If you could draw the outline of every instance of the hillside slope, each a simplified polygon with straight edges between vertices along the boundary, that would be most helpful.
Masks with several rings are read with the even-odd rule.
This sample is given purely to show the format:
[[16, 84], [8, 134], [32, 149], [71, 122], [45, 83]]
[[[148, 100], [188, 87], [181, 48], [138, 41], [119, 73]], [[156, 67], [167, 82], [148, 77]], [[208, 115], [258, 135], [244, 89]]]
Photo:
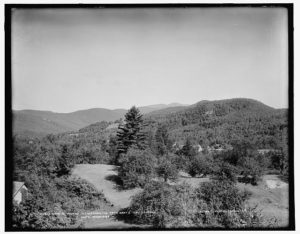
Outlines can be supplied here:
[[117, 111], [115, 112], [107, 109], [99, 108], [94, 109], [84, 110], [70, 113], [57, 113], [46, 111], [37, 111], [31, 110], [13, 111], [13, 133], [21, 133], [27, 131], [46, 134], [53, 133], [58, 133], [70, 131], [76, 131], [81, 128], [93, 123], [101, 121], [114, 121], [118, 119], [122, 118], [126, 110], [122, 111]]
[[[210, 101], [202, 101], [187, 107], [172, 107], [149, 113], [144, 116], [146, 127], [145, 131], [153, 137], [159, 124], [163, 124], [167, 127], [171, 140], [182, 146], [188, 137], [196, 144], [200, 144], [204, 148], [220, 145], [225, 148], [243, 142], [249, 144], [258, 149], [265, 149], [272, 148], [277, 149], [281, 147], [287, 139], [288, 131], [287, 110], [272, 108], [254, 100], [248, 99], [228, 99], [230, 100]], [[102, 138], [107, 140], [111, 135], [116, 135], [118, 123], [110, 124], [106, 122], [97, 122], [80, 129], [79, 131], [80, 135], [78, 139], [82, 141], [89, 139], [92, 141], [97, 138]]]
[[252, 99], [237, 98], [233, 99], [214, 101], [202, 101], [195, 104], [176, 111], [156, 111], [145, 116], [150, 128], [155, 129], [158, 123], [166, 125], [173, 140], [182, 143], [185, 139], [190, 138], [202, 145], [222, 144], [224, 145], [239, 141], [242, 139], [250, 142], [258, 147], [277, 147], [287, 133], [288, 124], [287, 119], [287, 110], [278, 110]]
[[[59, 133], [70, 131], [76, 131], [91, 124], [98, 122], [105, 121], [114, 121], [124, 117], [124, 116], [127, 111], [126, 109], [117, 109], [113, 110], [102, 108], [92, 108], [94, 109], [81, 110], [69, 113], [57, 113], [49, 111], [25, 110], [13, 111], [13, 130], [14, 134], [44, 135], [50, 133], [54, 134]], [[162, 104], [139, 107], [143, 114], [147, 114], [147, 113], [165, 108], [177, 106], [183, 106], [178, 103], [167, 104]]]

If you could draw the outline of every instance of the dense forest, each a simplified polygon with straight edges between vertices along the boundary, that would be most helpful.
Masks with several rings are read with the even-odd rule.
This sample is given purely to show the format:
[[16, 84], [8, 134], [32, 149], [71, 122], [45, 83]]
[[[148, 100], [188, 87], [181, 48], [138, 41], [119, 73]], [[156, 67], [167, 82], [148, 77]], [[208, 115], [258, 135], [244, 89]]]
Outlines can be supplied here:
[[[14, 204], [13, 223], [15, 228], [43, 229], [56, 228], [80, 228], [79, 217], [73, 214], [85, 210], [91, 210], [101, 208], [110, 209], [111, 205], [102, 194], [85, 181], [70, 176], [74, 164], [90, 163], [113, 164], [117, 166], [120, 186], [124, 189], [139, 187], [144, 191], [134, 197], [131, 204], [126, 210], [126, 215], [119, 214], [117, 218], [131, 222], [145, 224], [160, 228], [177, 227], [216, 227], [225, 228], [258, 227], [262, 225], [273, 225], [268, 220], [264, 220], [256, 210], [244, 207], [249, 195], [246, 191], [239, 191], [236, 186], [237, 181], [256, 185], [262, 176], [270, 171], [288, 177], [288, 124], [286, 111], [274, 109], [256, 101], [245, 99], [234, 99], [214, 102], [203, 101], [186, 108], [180, 108], [174, 112], [174, 107], [169, 111], [163, 110], [143, 116], [135, 106], [127, 112], [123, 119], [112, 122], [101, 121], [72, 132], [48, 135], [42, 138], [15, 135], [13, 140], [14, 146], [14, 181], [24, 181], [29, 191], [27, 197], [20, 205]], [[208, 177], [212, 180], [194, 189], [185, 184], [176, 184], [180, 172], [184, 172], [193, 177]], [[218, 213], [217, 210], [238, 210], [234, 214], [226, 212]], [[268, 149], [267, 153], [261, 154], [258, 149]], [[209, 210], [211, 213], [201, 213], [200, 210]], [[54, 215], [59, 212], [67, 215]]]
[[151, 127], [161, 123], [165, 124], [170, 132], [171, 137], [176, 141], [184, 141], [188, 136], [195, 141], [206, 146], [214, 144], [218, 144], [229, 145], [241, 139], [247, 141], [252, 145], [258, 149], [279, 148], [288, 131], [287, 110], [277, 110], [267, 106], [257, 101], [249, 99], [229, 99], [231, 100], [213, 101], [203, 101], [183, 110], [175, 112], [169, 113], [162, 112], [161, 116], [158, 111], [151, 115], [151, 113], [145, 116]]

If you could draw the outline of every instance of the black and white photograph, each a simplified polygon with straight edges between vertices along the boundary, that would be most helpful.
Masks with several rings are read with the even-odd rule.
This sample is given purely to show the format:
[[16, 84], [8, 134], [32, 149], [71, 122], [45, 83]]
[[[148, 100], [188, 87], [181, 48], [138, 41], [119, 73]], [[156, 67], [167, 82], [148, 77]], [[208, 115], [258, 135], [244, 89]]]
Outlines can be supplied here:
[[293, 54], [293, 4], [187, 4], [5, 4], [5, 11], [5, 229], [9, 231], [116, 230], [295, 230], [294, 183]]

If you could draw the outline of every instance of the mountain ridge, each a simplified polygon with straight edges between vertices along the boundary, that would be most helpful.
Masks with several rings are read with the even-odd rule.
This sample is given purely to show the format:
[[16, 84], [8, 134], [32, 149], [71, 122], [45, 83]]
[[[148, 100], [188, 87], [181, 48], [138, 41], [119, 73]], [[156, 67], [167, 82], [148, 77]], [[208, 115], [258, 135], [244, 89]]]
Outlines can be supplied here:
[[[90, 108], [85, 110], [80, 110], [66, 113], [62, 113], [50, 111], [34, 110], [29, 109], [21, 110], [13, 110], [13, 130], [14, 134], [32, 133], [31, 135], [35, 133], [39, 135], [48, 134], [53, 133], [53, 134], [65, 132], [70, 131], [76, 131], [91, 124], [98, 122], [105, 121], [114, 121], [118, 120], [124, 116], [128, 109], [112, 109], [114, 110], [103, 108]], [[171, 106], [175, 106], [175, 102], [170, 104], [159, 104], [139, 107], [140, 111], [144, 114]], [[178, 105], [184, 105], [182, 104], [178, 103]]]
[[[46, 134], [53, 133], [53, 134], [71, 131], [77, 131], [82, 128], [97, 122], [106, 121], [115, 121], [124, 117], [124, 114], [128, 111], [125, 109], [114, 109], [114, 110], [103, 108], [88, 108], [90, 109], [76, 111], [67, 113], [61, 113], [49, 111], [31, 110], [30, 109], [13, 111], [13, 130], [14, 134], [29, 132], [41, 134]], [[193, 118], [197, 118], [198, 112], [193, 111], [193, 109], [204, 105], [208, 112], [210, 107], [224, 104], [228, 110], [221, 110], [224, 111], [228, 111], [236, 107], [243, 108], [244, 105], [245, 111], [260, 112], [260, 111], [267, 112], [273, 112], [278, 110], [263, 103], [253, 99], [239, 98], [235, 98], [233, 99], [228, 99], [211, 101], [203, 100], [191, 105], [184, 105], [179, 103], [161, 104], [157, 104], [146, 106], [138, 107], [142, 113], [147, 118], [152, 118], [159, 119], [159, 116], [165, 116], [174, 114], [193, 115]], [[280, 109], [282, 112], [283, 108]]]

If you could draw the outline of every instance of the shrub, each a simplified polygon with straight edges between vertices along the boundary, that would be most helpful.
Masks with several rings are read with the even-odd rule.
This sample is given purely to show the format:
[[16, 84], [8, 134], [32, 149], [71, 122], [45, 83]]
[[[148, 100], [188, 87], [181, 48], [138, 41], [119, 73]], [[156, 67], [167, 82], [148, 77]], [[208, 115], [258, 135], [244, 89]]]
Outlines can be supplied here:
[[162, 182], [151, 181], [150, 183], [146, 185], [143, 191], [133, 197], [131, 204], [128, 210], [129, 213], [133, 215], [133, 221], [142, 224], [149, 224], [154, 227], [161, 228], [166, 227], [171, 220], [176, 216], [181, 215], [180, 203], [176, 197], [176, 193], [172, 186]]
[[79, 223], [78, 216], [74, 214], [81, 210], [98, 209], [105, 205], [108, 209], [109, 205], [105, 200], [103, 194], [99, 192], [91, 185], [87, 182], [79, 179], [71, 178], [64, 176], [49, 180], [47, 177], [39, 178], [34, 179], [34, 184], [26, 184], [29, 192], [24, 200], [18, 205], [14, 205], [12, 218], [13, 220], [13, 227], [23, 229], [46, 229], [61, 228], [76, 227]]
[[108, 153], [102, 150], [101, 147], [90, 147], [90, 148], [85, 146], [80, 148], [75, 152], [74, 153], [75, 162], [79, 164], [83, 164], [87, 163], [92, 164], [99, 164], [97, 163], [104, 164], [108, 163], [112, 160], [111, 159]]
[[137, 187], [142, 187], [153, 178], [155, 174], [155, 170], [156, 162], [155, 157], [150, 150], [141, 150], [134, 148], [130, 148], [126, 154], [121, 155], [119, 162], [120, 162], [120, 166], [118, 168], [118, 172], [119, 176], [123, 182], [123, 186], [125, 189]]
[[230, 164], [225, 162], [215, 161], [215, 163], [212, 169], [213, 178], [219, 181], [230, 181], [234, 183], [237, 181], [237, 175], [239, 172], [238, 168]]
[[203, 228], [208, 227], [232, 228], [253, 227], [259, 227], [261, 224], [261, 215], [253, 208], [245, 208], [245, 194], [240, 192], [231, 181], [216, 181], [204, 183], [200, 187], [195, 190], [186, 184], [176, 185], [170, 185], [166, 183], [152, 181], [147, 184], [142, 192], [134, 196], [130, 205], [125, 211], [127, 220], [134, 223], [150, 225], [157, 228], [166, 228], [199, 227]]
[[42, 199], [37, 196], [30, 194], [28, 194], [24, 200], [18, 205], [14, 204], [13, 208], [12, 225], [15, 228], [22, 230], [42, 229], [59, 228], [65, 228], [70, 224], [71, 220], [67, 217], [55, 214], [56, 210], [52, 203], [52, 205], [50, 205], [45, 197]]
[[178, 170], [181, 170], [185, 171], [188, 165], [189, 161], [186, 157], [185, 155], [180, 155], [176, 154], [173, 159], [172, 163], [175, 165]]
[[247, 182], [246, 180], [249, 179], [249, 182], [251, 182], [251, 184], [256, 185], [258, 181], [259, 181], [261, 177], [263, 172], [263, 168], [260, 165], [258, 160], [257, 160], [253, 157], [244, 157], [246, 158], [242, 158], [239, 162], [239, 166], [241, 167], [243, 179]]
[[205, 176], [211, 173], [212, 171], [212, 162], [210, 158], [206, 156], [198, 155], [188, 162], [187, 169], [186, 169], [189, 174], [193, 177], [194, 177], [197, 175], [201, 175]]
[[88, 209], [93, 209], [100, 208], [100, 205], [104, 203], [104, 195], [96, 190], [93, 186], [84, 180], [79, 179], [75, 178], [65, 178], [67, 179], [57, 181], [57, 190], [60, 191], [62, 190], [67, 192], [66, 193], [67, 198], [71, 198], [72, 200], [70, 204], [70, 206], [74, 199], [77, 199], [79, 203], [77, 204], [77, 208]]
[[163, 155], [158, 161], [157, 174], [165, 180], [163, 181], [167, 182], [168, 179], [174, 181], [176, 181], [178, 177], [178, 169], [174, 163], [173, 162], [174, 159], [172, 155]]
[[203, 183], [196, 191], [197, 201], [197, 207], [200, 211], [206, 210], [206, 212], [199, 212], [195, 214], [193, 221], [197, 226], [220, 227], [225, 228], [256, 227], [260, 225], [262, 220], [260, 215], [255, 209], [251, 208], [246, 209], [245, 205], [245, 201], [246, 197], [244, 193], [241, 193], [235, 185], [235, 184], [230, 181], [223, 180], [221, 181], [216, 181]]

